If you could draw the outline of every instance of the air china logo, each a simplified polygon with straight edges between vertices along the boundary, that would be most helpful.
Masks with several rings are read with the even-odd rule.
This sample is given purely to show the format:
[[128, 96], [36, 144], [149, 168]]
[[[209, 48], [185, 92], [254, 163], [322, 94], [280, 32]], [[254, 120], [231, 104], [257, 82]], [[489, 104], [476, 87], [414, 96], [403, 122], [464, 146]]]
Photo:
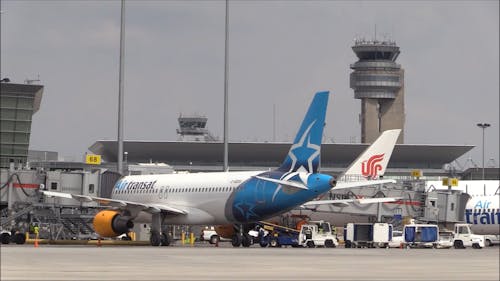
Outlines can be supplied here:
[[378, 171], [382, 170], [382, 166], [379, 162], [383, 161], [384, 154], [378, 154], [380, 155], [375, 155], [371, 157], [367, 160], [363, 161], [362, 164], [361, 172], [363, 176], [369, 179], [375, 179], [378, 175]]

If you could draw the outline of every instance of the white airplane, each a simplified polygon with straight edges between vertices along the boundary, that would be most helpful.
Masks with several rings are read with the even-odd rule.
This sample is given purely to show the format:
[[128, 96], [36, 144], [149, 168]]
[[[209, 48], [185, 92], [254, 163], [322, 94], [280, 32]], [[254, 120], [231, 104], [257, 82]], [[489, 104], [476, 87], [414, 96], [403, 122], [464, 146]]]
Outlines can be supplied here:
[[162, 224], [184, 224], [203, 225], [233, 224], [238, 231], [233, 237], [233, 245], [237, 246], [242, 245], [246, 247], [252, 244], [244, 225], [281, 214], [315, 198], [331, 189], [335, 183], [333, 176], [318, 173], [320, 161], [320, 150], [329, 92], [317, 92], [312, 102], [287, 156], [281, 166], [275, 170], [255, 172], [224, 172], [127, 176], [123, 177], [115, 184], [110, 198], [105, 198], [48, 191], [41, 191], [47, 196], [53, 197], [70, 198], [84, 202], [95, 201], [114, 209], [104, 210], [96, 214], [93, 223], [95, 232], [104, 237], [114, 237], [128, 232], [135, 222], [151, 222], [150, 244], [156, 246], [170, 244], [170, 237], [166, 232], [162, 232]]
[[471, 224], [471, 228], [473, 232], [477, 234], [496, 235], [500, 235], [500, 193], [497, 192], [495, 195], [489, 196], [475, 196], [470, 198], [466, 205], [465, 214], [465, 222]]
[[[394, 180], [374, 180], [383, 177], [397, 140], [401, 131], [400, 129], [386, 130], [357, 158], [351, 164], [339, 177], [335, 187], [332, 191], [340, 189], [346, 189], [356, 187], [387, 183], [394, 183]], [[316, 200], [304, 203], [301, 207], [305, 207], [325, 205], [346, 206], [350, 203], [368, 204], [388, 202], [393, 202], [402, 198], [392, 198], [363, 198], [324, 200]]]

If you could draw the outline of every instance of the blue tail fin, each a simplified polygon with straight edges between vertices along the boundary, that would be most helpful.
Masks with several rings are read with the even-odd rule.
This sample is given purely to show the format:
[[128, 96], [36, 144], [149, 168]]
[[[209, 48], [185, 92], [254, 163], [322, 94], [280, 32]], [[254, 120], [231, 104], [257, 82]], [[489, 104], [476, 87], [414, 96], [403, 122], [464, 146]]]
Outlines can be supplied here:
[[289, 153], [280, 167], [279, 170], [286, 172], [295, 172], [301, 168], [310, 173], [317, 173], [320, 162], [320, 153], [321, 143], [325, 121], [326, 110], [329, 96], [329, 91], [316, 93], [297, 134], [293, 144], [290, 149]]

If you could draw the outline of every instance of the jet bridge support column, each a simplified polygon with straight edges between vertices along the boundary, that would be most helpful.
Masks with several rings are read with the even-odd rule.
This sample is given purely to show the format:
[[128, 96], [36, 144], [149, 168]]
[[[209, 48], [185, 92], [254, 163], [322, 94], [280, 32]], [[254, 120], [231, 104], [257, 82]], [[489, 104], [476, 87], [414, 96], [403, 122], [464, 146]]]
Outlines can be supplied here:
[[[382, 222], [382, 203], [380, 202], [378, 203], [377, 204], [377, 222]], [[382, 186], [382, 185], [379, 185], [377, 189], [380, 193]]]

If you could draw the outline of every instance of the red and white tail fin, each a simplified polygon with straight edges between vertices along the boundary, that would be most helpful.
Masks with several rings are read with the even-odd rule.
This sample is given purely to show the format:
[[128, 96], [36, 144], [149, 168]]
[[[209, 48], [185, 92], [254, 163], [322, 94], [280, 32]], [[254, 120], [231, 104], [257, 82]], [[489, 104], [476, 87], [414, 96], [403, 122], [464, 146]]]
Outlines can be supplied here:
[[377, 179], [385, 173], [389, 160], [391, 156], [397, 140], [401, 131], [400, 129], [386, 130], [355, 160], [339, 178], [342, 181], [353, 181]]

